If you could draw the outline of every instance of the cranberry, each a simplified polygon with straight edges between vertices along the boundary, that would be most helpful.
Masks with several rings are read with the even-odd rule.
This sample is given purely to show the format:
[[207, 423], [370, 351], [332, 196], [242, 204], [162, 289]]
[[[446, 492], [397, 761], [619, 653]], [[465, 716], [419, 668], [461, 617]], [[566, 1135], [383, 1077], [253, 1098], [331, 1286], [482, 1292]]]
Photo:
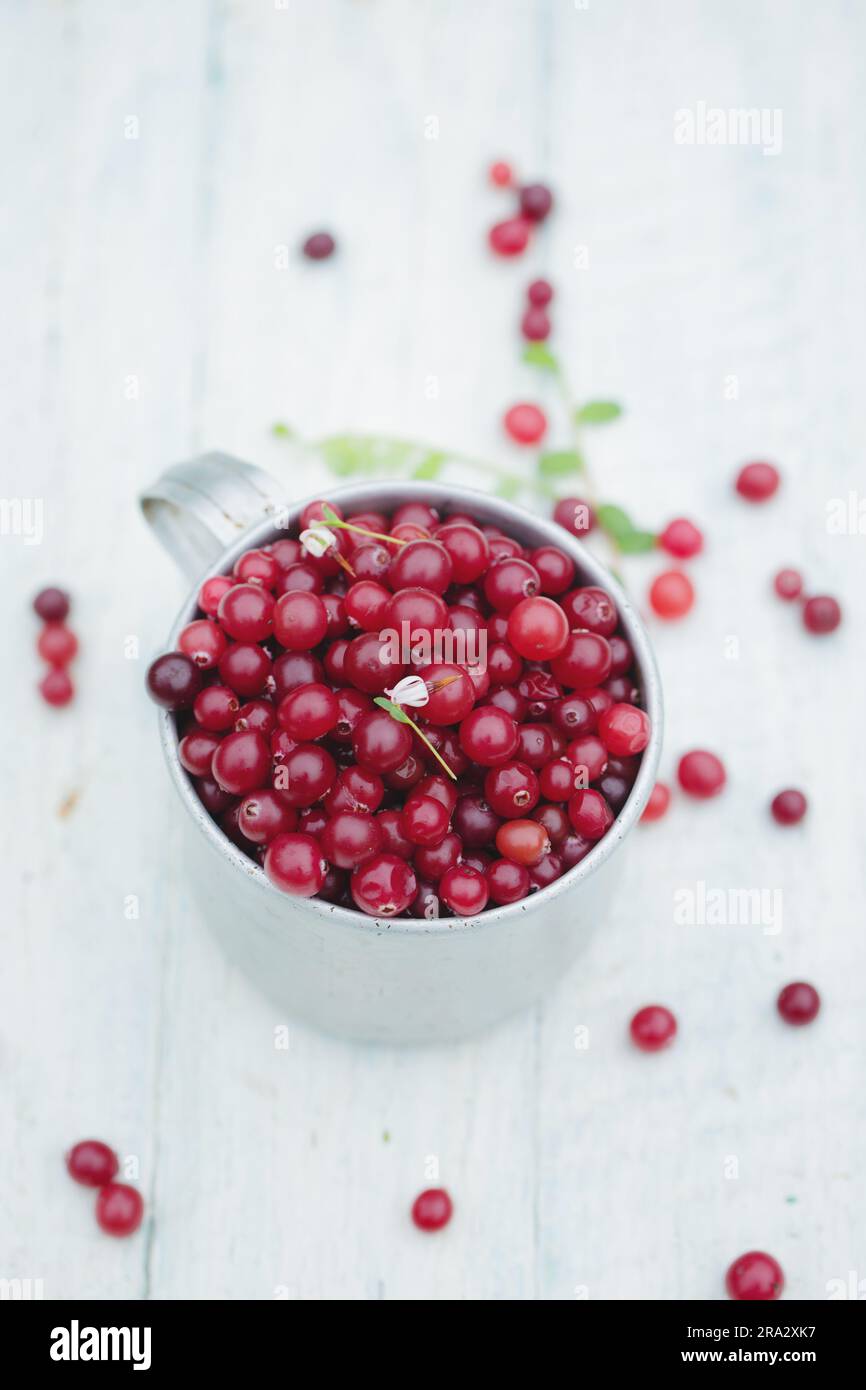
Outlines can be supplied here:
[[586, 695], [574, 693], [551, 703], [551, 716], [556, 728], [570, 738], [595, 731], [598, 723], [598, 716], [593, 705]]
[[74, 633], [61, 622], [47, 622], [43, 628], [37, 643], [37, 649], [41, 658], [53, 667], [65, 667], [75, 656], [78, 649], [78, 643]]
[[291, 829], [297, 828], [302, 832], [320, 839], [330, 819], [322, 805], [315, 805], [301, 810], [297, 817], [297, 827], [292, 825]]
[[180, 650], [187, 656], [202, 670], [209, 670], [216, 667], [228, 644], [224, 633], [216, 623], [208, 619], [198, 619], [187, 625], [180, 633], [178, 643]]
[[230, 733], [219, 744], [213, 755], [211, 766], [213, 777], [224, 790], [238, 796], [263, 786], [268, 778], [271, 766], [271, 759], [269, 745], [261, 734], [251, 731]]
[[392, 526], [406, 524], [413, 524], [431, 532], [440, 523], [440, 514], [434, 507], [426, 503], [418, 501], [408, 501], [397, 507], [392, 518]]
[[506, 905], [522, 899], [529, 893], [531, 884], [529, 872], [525, 866], [504, 858], [495, 861], [487, 870], [486, 874], [490, 898], [499, 905]]
[[304, 553], [303, 548], [298, 540], [287, 538], [282, 538], [270, 544], [269, 551], [276, 562], [279, 569], [284, 571], [301, 559]]
[[624, 675], [630, 670], [634, 662], [634, 656], [631, 647], [624, 637], [618, 634], [614, 634], [608, 638], [611, 655], [611, 677], [616, 677]]
[[352, 741], [353, 751], [358, 764], [379, 774], [391, 772], [400, 766], [410, 755], [413, 745], [411, 732], [408, 726], [394, 719], [385, 711], [378, 708], [361, 717], [355, 728]]
[[526, 764], [534, 770], [539, 769], [549, 762], [554, 752], [553, 741], [550, 729], [545, 725], [537, 723], [524, 723], [518, 727], [518, 746], [516, 752], [517, 760]]
[[349, 644], [345, 657], [344, 675], [357, 688], [369, 694], [382, 694], [387, 688], [395, 686], [405, 673], [405, 666], [392, 662], [393, 648], [391, 642], [384, 640], [377, 633], [364, 633]]
[[270, 738], [276, 728], [277, 722], [276, 712], [273, 705], [269, 700], [258, 699], [246, 702], [239, 710], [233, 726], [236, 732], [251, 729], [261, 734], [266, 738]]
[[65, 668], [51, 668], [39, 683], [39, 691], [42, 698], [48, 705], [59, 708], [69, 703], [74, 695], [74, 686], [71, 678]]
[[657, 1051], [671, 1042], [677, 1031], [676, 1019], [670, 1010], [660, 1004], [642, 1007], [632, 1018], [630, 1024], [630, 1031], [633, 1042], [642, 1050], [651, 1052]]
[[304, 743], [291, 750], [274, 774], [274, 784], [291, 806], [304, 807], [310, 806], [328, 793], [336, 780], [337, 772], [336, 765], [330, 753], [318, 744]]
[[496, 833], [495, 844], [501, 856], [528, 868], [534, 868], [550, 850], [550, 841], [546, 828], [536, 821], [529, 819], [509, 820], [502, 824]]
[[413, 900], [418, 885], [413, 868], [397, 855], [382, 853], [376, 855], [354, 871], [350, 881], [350, 891], [357, 906], [369, 915], [380, 917], [393, 917], [404, 911]]
[[795, 1026], [802, 1026], [814, 1020], [820, 1010], [820, 997], [817, 990], [810, 984], [803, 982], [794, 982], [784, 987], [778, 996], [777, 1007], [780, 1016], [788, 1023]]
[[511, 256], [520, 254], [525, 250], [528, 243], [532, 225], [530, 221], [522, 217], [514, 217], [497, 223], [489, 231], [489, 243], [493, 251], [499, 256]]
[[426, 1232], [436, 1231], [447, 1225], [453, 1213], [453, 1206], [449, 1194], [443, 1189], [428, 1189], [419, 1194], [412, 1207], [412, 1220], [417, 1227]]
[[440, 595], [444, 593], [451, 581], [453, 566], [449, 551], [436, 539], [423, 539], [410, 542], [402, 546], [391, 562], [388, 571], [388, 581], [394, 591], [419, 587]]
[[618, 613], [612, 599], [603, 589], [595, 586], [584, 586], [566, 594], [562, 601], [562, 605], [572, 629], [587, 629], [608, 639], [615, 631], [618, 621]]
[[518, 743], [517, 727], [514, 720], [504, 711], [493, 705], [482, 705], [473, 710], [462, 722], [459, 733], [461, 746], [471, 761], [487, 768], [505, 762], [513, 755]]
[[658, 546], [677, 558], [690, 558], [701, 552], [703, 546], [703, 537], [701, 531], [690, 521], [684, 518], [678, 518], [669, 522], [658, 538]]
[[467, 849], [478, 848], [493, 842], [501, 821], [480, 794], [470, 793], [459, 798], [454, 813], [454, 827]]
[[803, 793], [795, 789], [787, 789], [778, 793], [771, 802], [771, 812], [775, 820], [782, 825], [794, 825], [804, 818], [807, 808], [807, 800]]
[[593, 789], [580, 789], [572, 795], [568, 803], [568, 814], [575, 832], [586, 839], [594, 841], [601, 839], [613, 823], [614, 816], [610, 806], [601, 792]]
[[118, 1237], [128, 1236], [135, 1232], [141, 1224], [144, 1207], [143, 1199], [137, 1190], [126, 1184], [109, 1182], [99, 1190], [96, 1203], [96, 1219], [99, 1226], [105, 1233]]
[[265, 872], [273, 885], [282, 891], [304, 897], [312, 897], [323, 887], [328, 866], [317, 839], [308, 834], [291, 832], [278, 835], [270, 842], [265, 855], [264, 866]]
[[532, 893], [548, 886], [562, 876], [564, 869], [562, 858], [555, 852], [551, 852], [544, 857], [539, 864], [529, 870]]
[[604, 774], [608, 765], [608, 750], [600, 738], [592, 734], [583, 734], [568, 744], [567, 759], [573, 770], [573, 775], [582, 774], [585, 783], [598, 781]]
[[353, 765], [345, 769], [325, 797], [325, 808], [330, 816], [343, 811], [375, 812], [381, 804], [384, 797], [384, 785], [382, 779], [376, 773]]
[[148, 691], [153, 701], [164, 708], [173, 711], [185, 709], [191, 706], [202, 685], [202, 673], [188, 657], [180, 653], [170, 653], [159, 657], [149, 667], [146, 678]]
[[778, 470], [771, 464], [766, 462], [756, 462], [745, 465], [737, 475], [735, 486], [738, 493], [747, 500], [754, 502], [764, 502], [775, 493], [779, 485], [780, 477]]
[[542, 410], [532, 403], [519, 403], [509, 408], [504, 417], [504, 425], [507, 433], [517, 444], [526, 445], [538, 443], [547, 431], [547, 420]]
[[524, 311], [520, 326], [523, 337], [528, 341], [546, 341], [552, 330], [550, 319], [545, 309], [531, 305]]
[[538, 779], [534, 771], [524, 763], [512, 761], [490, 769], [486, 775], [484, 785], [485, 799], [495, 813], [505, 819], [515, 819], [528, 814], [539, 800], [540, 790]]
[[[324, 674], [322, 663], [309, 652], [284, 652], [273, 662], [273, 675], [276, 699], [280, 699], [293, 689], [301, 685], [313, 682], [321, 682]], [[339, 644], [335, 642], [330, 650], [333, 651]]]
[[553, 518], [556, 523], [560, 525], [571, 534], [577, 537], [585, 535], [592, 531], [596, 523], [595, 515], [588, 503], [574, 496], [558, 500], [554, 509]]
[[282, 595], [276, 602], [273, 612], [274, 633], [282, 646], [291, 651], [308, 651], [319, 644], [325, 636], [328, 623], [325, 607], [318, 595], [301, 591], [292, 591]]
[[574, 778], [575, 770], [573, 765], [569, 759], [561, 757], [552, 760], [542, 768], [539, 779], [540, 790], [542, 795], [551, 802], [563, 802], [569, 799], [575, 789]]
[[539, 222], [545, 219], [551, 210], [553, 203], [553, 196], [550, 190], [546, 185], [538, 183], [524, 186], [520, 192], [520, 208], [523, 215], [532, 221]]
[[565, 552], [552, 545], [546, 545], [538, 548], [531, 552], [529, 559], [539, 576], [541, 592], [546, 595], [554, 597], [564, 593], [574, 581], [576, 570], [574, 562]]
[[46, 622], [53, 622], [62, 623], [66, 618], [70, 610], [70, 601], [67, 593], [59, 588], [55, 587], [48, 587], [38, 592], [33, 601], [33, 608], [39, 618]]
[[656, 782], [651, 792], [644, 810], [641, 816], [641, 821], [652, 822], [661, 819], [666, 813], [670, 804], [671, 794], [670, 789], [664, 782]]
[[449, 625], [449, 615], [447, 606], [441, 596], [421, 587], [403, 588], [391, 598], [385, 616], [385, 624], [396, 632], [402, 639], [404, 634], [410, 646], [423, 639], [434, 641], [437, 633], [444, 631]]
[[276, 586], [276, 591], [279, 596], [296, 591], [321, 594], [324, 588], [324, 578], [322, 572], [316, 569], [312, 563], [307, 561], [303, 561], [295, 564], [282, 571]]
[[178, 754], [181, 764], [190, 775], [197, 777], [205, 777], [210, 775], [212, 758], [221, 741], [218, 735], [199, 729], [193, 729], [180, 740], [178, 747]]
[[66, 1156], [66, 1166], [71, 1177], [80, 1184], [100, 1187], [110, 1182], [118, 1171], [119, 1165], [117, 1156], [111, 1148], [100, 1140], [86, 1140], [76, 1143]]
[[726, 1289], [731, 1299], [742, 1301], [771, 1301], [780, 1298], [784, 1285], [783, 1273], [777, 1261], [771, 1255], [758, 1251], [749, 1251], [733, 1262], [726, 1273]]
[[809, 632], [815, 635], [824, 635], [834, 631], [840, 624], [842, 615], [840, 606], [836, 599], [830, 596], [815, 596], [807, 599], [803, 606], [802, 617], [804, 625]]
[[374, 580], [360, 580], [349, 589], [344, 604], [346, 614], [351, 624], [368, 632], [378, 631], [384, 624], [386, 611], [392, 595], [383, 585]]
[[298, 741], [314, 741], [333, 730], [339, 717], [339, 706], [337, 696], [324, 684], [312, 683], [297, 688], [286, 695], [279, 704], [277, 715], [280, 724], [292, 738]]
[[683, 790], [694, 797], [705, 799], [717, 795], [725, 785], [726, 775], [724, 767], [720, 759], [712, 753], [704, 750], [694, 750], [684, 755], [680, 760], [678, 767], [678, 779]]
[[272, 662], [270, 657], [261, 646], [251, 643], [231, 643], [219, 660], [218, 671], [222, 683], [244, 697], [252, 697], [260, 695], [268, 685], [272, 672]]
[[547, 280], [539, 279], [530, 283], [527, 290], [527, 298], [530, 303], [538, 307], [545, 307], [553, 298], [553, 288]]
[[629, 704], [615, 704], [599, 716], [598, 727], [599, 736], [610, 754], [620, 757], [635, 755], [642, 752], [648, 745], [651, 731], [650, 720], [645, 712]]
[[658, 575], [650, 586], [649, 595], [650, 604], [656, 614], [663, 619], [677, 619], [685, 615], [692, 607], [694, 600], [694, 589], [687, 575], [680, 571], [672, 570]]
[[405, 804], [401, 817], [401, 828], [404, 835], [414, 844], [424, 846], [432, 846], [440, 843], [448, 831], [450, 820], [450, 811], [440, 801], [430, 796], [414, 793]]
[[328, 232], [322, 231], [309, 235], [305, 240], [302, 247], [303, 254], [307, 259], [316, 260], [328, 259], [335, 252], [336, 244], [334, 239]]
[[616, 815], [618, 814], [628, 799], [633, 783], [619, 773], [609, 768], [598, 781], [598, 788]]
[[[514, 539], [492, 532], [490, 528], [484, 527], [484, 533], [488, 538], [491, 554], [491, 564], [496, 563], [503, 558], [525, 558], [524, 548]], [[468, 602], [468, 595], [461, 601]]]
[[492, 164], [489, 169], [489, 177], [490, 181], [494, 186], [501, 187], [508, 187], [512, 184], [513, 176], [511, 167], [506, 161], [497, 161]]
[[459, 863], [445, 872], [439, 882], [438, 889], [439, 897], [458, 916], [467, 917], [476, 915], [483, 911], [487, 904], [489, 891], [485, 873], [466, 863]]
[[437, 844], [416, 846], [410, 842], [410, 847], [413, 851], [413, 863], [417, 873], [426, 881], [437, 884], [444, 873], [455, 866], [461, 858], [463, 845], [459, 835], [453, 832], [447, 832]]
[[273, 554], [261, 549], [251, 549], [238, 558], [233, 568], [233, 575], [242, 584], [253, 584], [272, 590], [279, 577], [281, 568]]
[[368, 860], [381, 849], [382, 841], [382, 830], [373, 815], [343, 811], [330, 819], [322, 835], [321, 844], [325, 855], [332, 864], [344, 869], [353, 869]]
[[343, 636], [349, 629], [349, 621], [344, 601], [340, 596], [332, 593], [323, 593], [321, 596], [326, 612], [328, 624], [326, 635], [327, 639], [334, 639]]
[[557, 847], [557, 852], [562, 864], [564, 873], [574, 867], [586, 857], [594, 846], [592, 842], [575, 833], [566, 837]]
[[238, 826], [245, 837], [254, 844], [267, 845], [278, 835], [294, 831], [297, 825], [297, 813], [287, 805], [281, 794], [270, 788], [261, 788], [246, 797], [238, 809]]
[[380, 831], [382, 850], [386, 853], [398, 856], [406, 860], [411, 860], [416, 849], [415, 845], [404, 836], [401, 826], [401, 812], [395, 809], [378, 812], [376, 822]]
[[220, 601], [218, 615], [221, 626], [230, 637], [241, 642], [256, 643], [262, 641], [271, 634], [273, 628], [275, 604], [272, 595], [258, 584], [250, 583], [239, 583], [229, 590]]
[[565, 811], [561, 805], [544, 804], [537, 807], [531, 814], [531, 818], [543, 826], [546, 830], [552, 845], [557, 848], [572, 832], [571, 824]]
[[422, 757], [413, 752], [399, 767], [385, 776], [384, 780], [387, 787], [392, 790], [400, 792], [406, 792], [418, 784], [425, 774], [425, 764]]
[[204, 581], [200, 588], [198, 596], [198, 606], [206, 615], [212, 618], [216, 618], [222, 597], [234, 586], [235, 581], [233, 577], [219, 575]]
[[597, 633], [586, 630], [571, 633], [561, 654], [551, 660], [550, 667], [553, 677], [563, 685], [572, 688], [586, 688], [598, 686], [608, 678], [612, 660], [610, 648], [606, 638]]
[[347, 687], [336, 692], [337, 716], [335, 723], [329, 734], [333, 741], [340, 744], [351, 745], [354, 731], [363, 716], [372, 711], [374, 707], [370, 696], [360, 691]]
[[484, 586], [485, 596], [498, 613], [508, 615], [525, 599], [534, 597], [540, 593], [540, 579], [538, 573], [530, 563], [523, 558], [512, 557], [502, 559], [493, 565], [486, 575]]
[[383, 581], [387, 575], [392, 559], [392, 553], [380, 542], [367, 542], [357, 546], [352, 555], [352, 567], [358, 580], [368, 579], [378, 582]]
[[195, 788], [198, 796], [205, 808], [212, 817], [217, 817], [234, 804], [234, 798], [220, 787], [212, 777], [196, 779]]
[[604, 691], [610, 697], [611, 703], [619, 703], [638, 706], [640, 702], [640, 692], [630, 676], [610, 677], [604, 684]]
[[457, 791], [453, 783], [437, 773], [425, 776], [418, 786], [419, 794], [427, 795], [441, 802], [447, 808], [450, 817], [456, 807], [458, 796]]
[[336, 904], [350, 906], [347, 894], [348, 877], [345, 871], [329, 866], [326, 873], [323, 885], [319, 892], [318, 897], [329, 902]]
[[785, 601], [791, 601], [797, 599], [803, 592], [803, 577], [798, 570], [791, 568], [783, 568], [774, 576], [774, 588], [777, 595]]
[[490, 546], [487, 538], [479, 528], [472, 524], [450, 521], [438, 529], [436, 539], [446, 550], [451, 558], [453, 582], [457, 584], [470, 584], [477, 580], [487, 569], [490, 563]]
[[[528, 660], [550, 660], [559, 656], [564, 650], [569, 640], [569, 624], [563, 609], [550, 598], [539, 596], [524, 598], [509, 612], [508, 635], [510, 643], [519, 654]], [[525, 563], [516, 560], [502, 562], [498, 568]]]

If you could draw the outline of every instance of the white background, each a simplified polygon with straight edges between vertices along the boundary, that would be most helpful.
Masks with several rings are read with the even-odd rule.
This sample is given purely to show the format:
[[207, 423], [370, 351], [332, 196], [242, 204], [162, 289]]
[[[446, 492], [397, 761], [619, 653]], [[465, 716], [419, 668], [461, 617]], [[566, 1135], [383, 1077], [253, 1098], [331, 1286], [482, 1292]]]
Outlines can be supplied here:
[[[863, 6], [843, 0], [612, 0], [473, 3], [385, 0], [41, 1], [4, 6], [2, 44], [2, 496], [45, 499], [44, 543], [2, 536], [4, 857], [0, 1002], [0, 1277], [42, 1278], [46, 1296], [382, 1298], [720, 1298], [728, 1261], [754, 1246], [777, 1255], [791, 1296], [825, 1298], [828, 1281], [866, 1277], [863, 1199], [863, 660], [860, 631], [866, 536], [827, 534], [826, 503], [863, 486], [864, 183]], [[289, 1051], [273, 1047], [281, 1017], [226, 965], [195, 908], [176, 837], [177, 813], [141, 682], [181, 600], [184, 586], [138, 516], [135, 496], [167, 462], [216, 446], [281, 473], [277, 418], [310, 439], [351, 428], [419, 438], [527, 469], [500, 429], [502, 410], [521, 397], [550, 405], [552, 443], [568, 442], [556, 399], [519, 356], [520, 293], [537, 272], [556, 282], [555, 341], [576, 395], [621, 399], [627, 415], [586, 443], [601, 491], [651, 527], [684, 513], [704, 524], [709, 546], [691, 569], [700, 595], [692, 616], [670, 630], [653, 623], [670, 712], [664, 774], [690, 745], [717, 749], [730, 770], [725, 796], [706, 806], [677, 801], [665, 822], [634, 832], [620, 905], [554, 998], [490, 1036], [446, 1050], [387, 1051], [335, 1042], [290, 1023]], [[107, 1239], [61, 1165], [65, 1147], [92, 1133], [138, 1161], [148, 1224], [128, 1242]], [[32, 592], [55, 579], [72, 588], [81, 647], [76, 705], [59, 714], [37, 702]], [[526, 258], [509, 264], [487, 254], [484, 231], [510, 204], [485, 183], [485, 165], [498, 155], [555, 187], [558, 209]], [[699, 103], [781, 109], [783, 149], [683, 147], [673, 141], [674, 111]], [[783, 928], [675, 926], [673, 892], [696, 885], [783, 889]], [[819, 642], [770, 594], [770, 575], [786, 561], [803, 565], [812, 589], [840, 594], [845, 627]], [[629, 1014], [656, 999], [677, 1011], [681, 1035], [668, 1054], [648, 1058], [626, 1043]], [[451, 1228], [425, 1239], [407, 1219], [432, 1155], [456, 1203]], [[730, 488], [736, 467], [751, 456], [778, 460], [785, 485], [768, 508], [748, 508]], [[800, 977], [820, 986], [825, 1007], [813, 1028], [787, 1029], [773, 1011], [778, 987]], [[802, 785], [812, 800], [807, 823], [785, 832], [769, 821], [767, 800], [782, 785]], [[340, 256], [313, 267], [295, 255], [301, 237], [321, 225], [335, 230]], [[628, 561], [625, 582], [641, 595], [659, 560]], [[285, 476], [294, 496], [324, 484]]]

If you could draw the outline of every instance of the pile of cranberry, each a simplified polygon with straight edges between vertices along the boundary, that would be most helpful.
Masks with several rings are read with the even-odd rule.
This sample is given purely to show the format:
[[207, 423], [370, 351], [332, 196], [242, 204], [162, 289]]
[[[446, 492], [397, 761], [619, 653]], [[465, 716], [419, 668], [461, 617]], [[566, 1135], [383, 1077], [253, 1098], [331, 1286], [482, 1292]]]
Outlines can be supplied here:
[[[148, 671], [148, 689], [155, 702], [178, 714], [179, 756], [204, 806], [233, 842], [262, 863], [271, 883], [288, 893], [319, 897], [380, 917], [474, 916], [493, 904], [511, 904], [552, 883], [582, 860], [608, 831], [628, 797], [651, 732], [633, 670], [633, 654], [607, 591], [580, 583], [572, 557], [553, 544], [529, 551], [514, 539], [461, 513], [444, 518], [421, 501], [401, 505], [390, 517], [373, 511], [344, 518], [333, 505], [316, 501], [303, 509], [299, 539], [285, 537], [241, 555], [231, 574], [205, 580], [198, 595], [201, 614], [181, 631], [177, 651], [157, 658]], [[464, 661], [435, 659], [456, 646]]]

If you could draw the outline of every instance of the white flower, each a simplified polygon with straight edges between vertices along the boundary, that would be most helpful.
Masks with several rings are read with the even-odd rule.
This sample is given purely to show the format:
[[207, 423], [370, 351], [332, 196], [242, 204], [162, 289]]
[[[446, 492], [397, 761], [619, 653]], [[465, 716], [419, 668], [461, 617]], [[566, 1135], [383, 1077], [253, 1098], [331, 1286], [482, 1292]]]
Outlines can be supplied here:
[[387, 689], [385, 692], [396, 705], [417, 708], [425, 706], [429, 700], [429, 693], [425, 681], [417, 675], [402, 678], [393, 689]]
[[300, 541], [303, 548], [313, 556], [319, 558], [325, 555], [329, 549], [335, 545], [336, 539], [332, 530], [323, 526], [319, 526], [306, 529], [300, 533]]

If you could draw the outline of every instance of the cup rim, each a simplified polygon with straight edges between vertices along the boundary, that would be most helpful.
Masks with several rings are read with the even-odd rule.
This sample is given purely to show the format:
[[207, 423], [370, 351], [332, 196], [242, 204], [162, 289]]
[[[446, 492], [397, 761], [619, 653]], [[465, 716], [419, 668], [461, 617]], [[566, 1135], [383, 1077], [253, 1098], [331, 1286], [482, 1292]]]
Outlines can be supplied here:
[[[178, 756], [178, 739], [173, 715], [167, 710], [158, 710], [159, 735], [171, 778], [183, 803], [214, 852], [240, 872], [279, 909], [307, 909], [344, 926], [367, 930], [377, 928], [401, 935], [426, 935], [479, 929], [512, 922], [530, 910], [549, 904], [600, 870], [639, 819], [655, 783], [663, 737], [663, 703], [660, 677], [646, 625], [615, 576], [575, 537], [553, 521], [535, 515], [507, 501], [464, 486], [407, 480], [351, 484], [328, 490], [327, 500], [354, 511], [388, 509], [416, 499], [455, 512], [468, 511], [518, 537], [530, 533], [536, 547], [551, 543], [571, 555], [584, 582], [605, 588], [616, 602], [621, 625], [632, 648], [646, 711], [651, 721], [651, 735], [635, 783], [609, 831], [580, 862], [548, 886], [513, 904], [489, 906], [476, 917], [410, 918], [380, 918], [315, 897], [303, 898], [284, 893], [272, 884], [261, 867], [231, 841], [203, 807]], [[303, 508], [320, 494], [285, 503], [288, 522], [277, 528], [271, 515], [245, 529], [196, 580], [175, 618], [165, 650], [176, 650], [180, 630], [198, 614], [197, 595], [204, 580], [225, 573], [245, 550], [267, 543], [295, 526]]]

